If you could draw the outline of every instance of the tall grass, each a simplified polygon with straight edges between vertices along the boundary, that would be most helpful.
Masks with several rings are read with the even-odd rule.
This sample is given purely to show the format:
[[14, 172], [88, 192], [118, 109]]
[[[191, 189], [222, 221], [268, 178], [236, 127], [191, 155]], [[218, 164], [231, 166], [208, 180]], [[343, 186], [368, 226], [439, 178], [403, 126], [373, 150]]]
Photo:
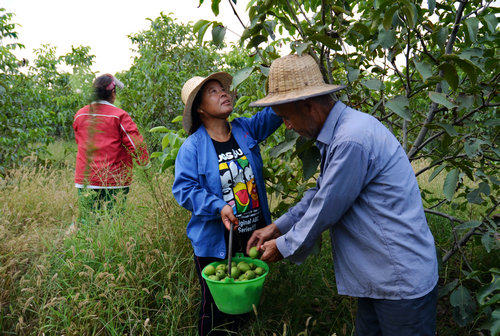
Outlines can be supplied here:
[[[122, 213], [104, 213], [87, 225], [78, 225], [75, 233], [68, 232], [69, 225], [75, 222], [78, 214], [76, 192], [73, 185], [74, 161], [74, 147], [59, 143], [42, 162], [33, 163], [11, 171], [0, 184], [0, 335], [196, 335], [200, 292], [194, 266], [191, 246], [184, 232], [190, 214], [178, 206], [170, 194], [172, 178], [170, 174], [159, 175], [149, 171], [136, 170], [134, 181], [126, 201], [126, 210]], [[321, 251], [299, 266], [283, 261], [271, 264], [260, 304], [240, 331], [239, 335], [353, 335], [356, 299], [337, 295], [328, 234], [324, 233]], [[452, 325], [449, 312], [441, 311], [438, 319], [442, 335], [467, 335]]]

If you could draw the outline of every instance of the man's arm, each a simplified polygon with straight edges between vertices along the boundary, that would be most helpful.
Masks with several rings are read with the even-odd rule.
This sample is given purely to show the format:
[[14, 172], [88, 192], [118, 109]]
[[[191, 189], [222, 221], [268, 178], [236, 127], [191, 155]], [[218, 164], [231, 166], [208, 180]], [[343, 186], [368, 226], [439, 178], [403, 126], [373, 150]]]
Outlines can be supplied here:
[[311, 251], [316, 241], [320, 236], [322, 232], [334, 225], [341, 219], [345, 212], [349, 210], [358, 197], [363, 187], [369, 164], [369, 155], [360, 144], [353, 142], [345, 142], [337, 146], [334, 150], [330, 151], [322, 175], [318, 181], [318, 189], [309, 203], [308, 207], [299, 221], [295, 223], [287, 233], [276, 239], [277, 248], [283, 256], [296, 263], [301, 263]]

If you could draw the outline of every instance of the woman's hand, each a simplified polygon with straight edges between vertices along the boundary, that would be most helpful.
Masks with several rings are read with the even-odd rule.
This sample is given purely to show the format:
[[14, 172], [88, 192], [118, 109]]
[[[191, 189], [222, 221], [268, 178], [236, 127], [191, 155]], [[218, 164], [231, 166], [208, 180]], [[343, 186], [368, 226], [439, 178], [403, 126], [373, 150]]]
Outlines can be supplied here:
[[227, 230], [230, 230], [230, 227], [231, 221], [234, 225], [234, 230], [236, 230], [239, 224], [238, 220], [234, 215], [232, 207], [229, 205], [227, 205], [222, 208], [221, 213], [221, 218]]

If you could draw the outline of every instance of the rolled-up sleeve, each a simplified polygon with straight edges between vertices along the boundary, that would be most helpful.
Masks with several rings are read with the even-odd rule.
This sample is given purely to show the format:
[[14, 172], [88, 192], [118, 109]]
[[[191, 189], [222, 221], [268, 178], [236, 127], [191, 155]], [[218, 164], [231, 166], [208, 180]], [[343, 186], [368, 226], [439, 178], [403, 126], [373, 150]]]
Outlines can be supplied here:
[[303, 262], [311, 251], [316, 241], [320, 236], [322, 232], [336, 224], [355, 201], [363, 188], [369, 161], [368, 154], [361, 145], [355, 142], [346, 141], [329, 149], [322, 173], [318, 179], [316, 187], [310, 193], [306, 193], [302, 200], [286, 214], [277, 220], [276, 224], [283, 234], [276, 241], [279, 250], [283, 257], [299, 264]]

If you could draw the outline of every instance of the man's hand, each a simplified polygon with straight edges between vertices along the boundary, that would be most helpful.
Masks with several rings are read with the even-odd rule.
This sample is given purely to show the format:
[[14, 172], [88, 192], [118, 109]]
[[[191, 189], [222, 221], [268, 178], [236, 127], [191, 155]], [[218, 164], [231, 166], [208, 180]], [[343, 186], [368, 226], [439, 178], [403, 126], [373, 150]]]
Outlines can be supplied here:
[[232, 207], [229, 205], [227, 205], [222, 208], [221, 213], [221, 218], [227, 230], [229, 231], [231, 222], [234, 224], [234, 228], [232, 229], [236, 230], [239, 224], [238, 220], [234, 215]]
[[261, 247], [264, 252], [260, 258], [262, 260], [268, 262], [274, 262], [283, 259], [283, 257], [276, 245], [276, 239], [272, 239], [264, 243]]
[[268, 225], [261, 229], [254, 231], [252, 235], [248, 241], [246, 251], [249, 255], [249, 251], [252, 246], [256, 246], [259, 251], [263, 251], [262, 244], [267, 241], [279, 237], [281, 233], [275, 223], [273, 223]]

